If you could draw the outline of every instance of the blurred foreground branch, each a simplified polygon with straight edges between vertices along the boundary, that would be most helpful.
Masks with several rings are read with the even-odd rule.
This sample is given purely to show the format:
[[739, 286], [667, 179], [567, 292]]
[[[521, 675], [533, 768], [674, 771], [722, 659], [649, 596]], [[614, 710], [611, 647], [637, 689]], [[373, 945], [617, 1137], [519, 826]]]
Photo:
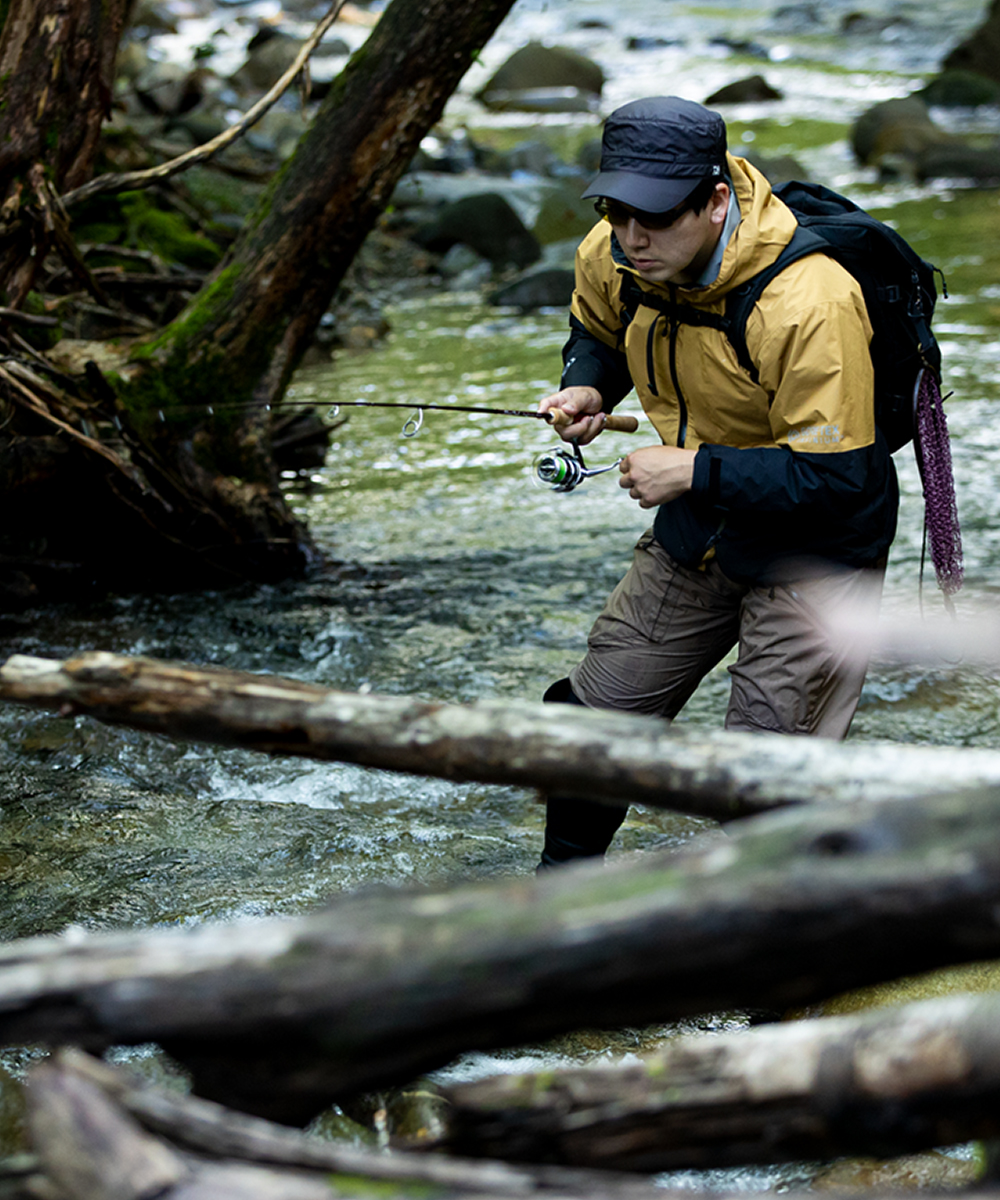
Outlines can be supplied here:
[[158, 1042], [192, 1071], [198, 1093], [275, 1120], [306, 1121], [331, 1102], [440, 1068], [464, 1051], [514, 1045], [574, 1029], [640, 1024], [744, 1007], [782, 1011], [855, 987], [951, 964], [1000, 957], [1000, 790], [871, 804], [801, 806], [734, 824], [729, 835], [698, 851], [648, 854], [616, 863], [447, 889], [350, 895], [303, 917], [175, 929], [38, 939], [0, 945], [0, 1044], [76, 1043], [95, 1050], [116, 1043]]
[[1000, 783], [1000, 753], [985, 749], [832, 742], [815, 739], [670, 727], [659, 719], [512, 700], [486, 700], [467, 705], [334, 691], [295, 680], [101, 653], [88, 653], [64, 662], [15, 655], [0, 668], [0, 698], [176, 737], [253, 749], [269, 754], [303, 756], [444, 778], [557, 790], [618, 804], [628, 801], [724, 820], [801, 802], [906, 797]]

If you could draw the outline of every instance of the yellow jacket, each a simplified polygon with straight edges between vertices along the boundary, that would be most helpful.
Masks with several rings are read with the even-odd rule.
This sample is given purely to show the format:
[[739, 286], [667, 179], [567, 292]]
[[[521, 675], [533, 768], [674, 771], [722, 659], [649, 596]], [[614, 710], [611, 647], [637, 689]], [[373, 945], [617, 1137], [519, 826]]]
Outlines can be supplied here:
[[[729, 155], [728, 166], [741, 217], [724, 250], [717, 277], [705, 287], [648, 284], [631, 268], [606, 220], [598, 223], [578, 248], [572, 314], [575, 339], [594, 339], [605, 348], [574, 367], [569, 356], [562, 384], [590, 382], [613, 404], [622, 394], [594, 375], [594, 361], [616, 359], [624, 368], [662, 442], [697, 449], [693, 492], [659, 509], [654, 529], [669, 553], [687, 565], [697, 565], [713, 547], [732, 577], [755, 580], [768, 577], [776, 559], [819, 557], [859, 566], [884, 556], [894, 533], [898, 495], [890, 455], [875, 427], [872, 366], [868, 348], [872, 331], [860, 286], [847, 270], [822, 253], [791, 262], [767, 287], [746, 322], [746, 345], [759, 376], [756, 382], [739, 363], [732, 345], [722, 329], [672, 319], [671, 303], [723, 316], [728, 293], [773, 263], [795, 232], [795, 216], [773, 193], [767, 179], [747, 161]], [[627, 313], [621, 294], [623, 275], [630, 273], [652, 300]]]

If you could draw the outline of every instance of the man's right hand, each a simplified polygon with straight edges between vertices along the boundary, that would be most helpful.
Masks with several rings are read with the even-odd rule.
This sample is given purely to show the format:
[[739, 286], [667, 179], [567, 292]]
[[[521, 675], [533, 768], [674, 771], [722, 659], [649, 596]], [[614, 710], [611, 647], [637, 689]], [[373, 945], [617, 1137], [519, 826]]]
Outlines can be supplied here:
[[539, 402], [538, 411], [543, 413], [558, 407], [576, 419], [568, 425], [559, 427], [558, 432], [562, 440], [569, 441], [575, 440], [583, 446], [594, 440], [603, 431], [606, 415], [601, 411], [603, 401], [599, 392], [591, 386], [571, 386], [546, 397]]

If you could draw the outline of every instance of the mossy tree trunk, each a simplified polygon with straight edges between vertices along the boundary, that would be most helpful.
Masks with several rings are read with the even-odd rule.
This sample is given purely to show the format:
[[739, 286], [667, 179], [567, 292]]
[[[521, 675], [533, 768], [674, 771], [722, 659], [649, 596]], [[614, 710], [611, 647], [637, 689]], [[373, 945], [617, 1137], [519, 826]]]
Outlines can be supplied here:
[[[30, 515], [30, 532], [0, 527], [0, 607], [22, 583], [6, 578], [23, 570], [25, 595], [34, 599], [38, 574], [53, 570], [60, 554], [77, 573], [117, 588], [215, 586], [244, 579], [271, 580], [301, 573], [315, 554], [309, 536], [282, 498], [270, 446], [270, 406], [277, 404], [334, 292], [416, 150], [474, 58], [512, 5], [513, 0], [394, 0], [363, 47], [353, 58], [220, 267], [177, 319], [113, 367], [93, 368], [67, 397], [64, 382], [0, 370], [0, 495]], [[0, 313], [0, 341], [17, 346], [19, 325], [9, 324], [31, 289], [33, 274], [48, 248], [59, 248], [73, 270], [74, 249], [58, 194], [85, 181], [111, 91], [113, 61], [130, 0], [5, 0], [0, 0], [0, 62], [4, 75], [0, 136], [7, 148], [0, 160], [0, 282], [8, 311]], [[77, 253], [74, 268], [85, 287], [95, 283]]]
[[115, 57], [131, 0], [4, 0], [0, 5], [0, 156], [0, 296], [3, 304], [18, 308], [24, 303], [47, 249], [62, 239], [67, 225], [54, 192], [79, 186], [89, 178], [103, 121], [110, 113]]

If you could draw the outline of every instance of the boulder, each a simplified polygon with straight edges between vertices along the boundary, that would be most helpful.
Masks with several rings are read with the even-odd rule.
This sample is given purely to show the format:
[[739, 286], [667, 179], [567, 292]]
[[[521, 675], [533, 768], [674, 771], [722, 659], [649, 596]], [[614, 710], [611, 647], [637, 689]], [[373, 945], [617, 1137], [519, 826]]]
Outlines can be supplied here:
[[518, 279], [497, 289], [489, 298], [489, 304], [500, 307], [511, 307], [523, 310], [551, 307], [565, 308], [569, 305], [574, 289], [574, 270], [556, 267], [547, 267], [523, 275]]
[[965, 70], [947, 70], [942, 72], [916, 93], [927, 105], [948, 108], [975, 107], [1000, 104], [1000, 81], [989, 79], [984, 75]]
[[523, 269], [540, 257], [540, 245], [504, 197], [496, 193], [480, 193], [444, 206], [432, 220], [417, 227], [410, 235], [412, 241], [431, 252], [445, 254], [456, 242], [466, 245], [497, 268], [512, 265]]
[[902, 168], [911, 167], [930, 147], [955, 141], [953, 137], [934, 123], [923, 100], [915, 95], [879, 103], [863, 113], [856, 122], [852, 131], [852, 148], [859, 164], [879, 166], [882, 170], [895, 172]]
[[750, 163], [763, 173], [770, 183], [774, 185], [792, 180], [807, 181], [809, 177], [808, 173], [799, 161], [790, 155], [767, 155], [750, 151], [742, 154]]
[[530, 42], [508, 58], [476, 94], [476, 99], [486, 107], [496, 111], [572, 112], [596, 109], [604, 84], [604, 73], [598, 64], [574, 50], [558, 46], [547, 47], [538, 42]]
[[768, 83], [761, 74], [756, 74], [723, 86], [704, 101], [708, 105], [734, 103], [745, 103], [780, 100], [784, 95]]
[[946, 70], [960, 70], [973, 72], [995, 81], [1000, 81], [1000, 0], [993, 0], [983, 22], [974, 33], [955, 47], [944, 59], [943, 65]]

